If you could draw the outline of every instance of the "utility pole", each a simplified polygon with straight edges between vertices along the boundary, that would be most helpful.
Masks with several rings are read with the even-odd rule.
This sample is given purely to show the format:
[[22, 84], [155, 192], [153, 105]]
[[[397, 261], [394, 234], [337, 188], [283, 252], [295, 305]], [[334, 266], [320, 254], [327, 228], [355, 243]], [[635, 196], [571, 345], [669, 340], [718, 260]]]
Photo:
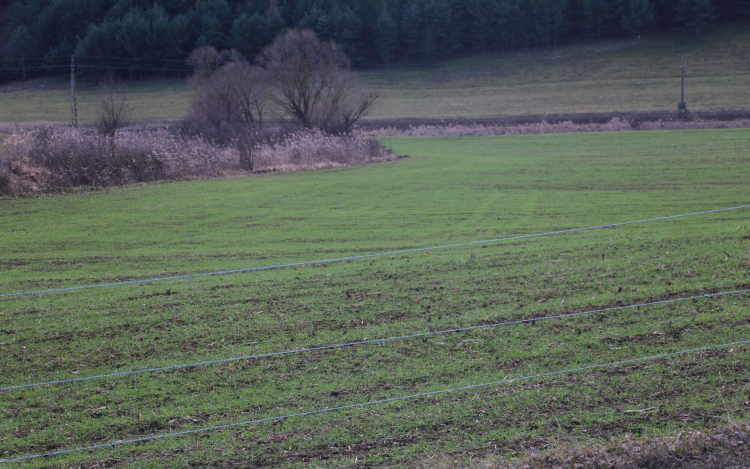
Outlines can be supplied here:
[[77, 128], [77, 106], [76, 102], [75, 81], [75, 58], [73, 54], [71, 57], [71, 120], [72, 128]]
[[22, 54], [22, 62], [23, 78], [23, 82], [26, 82], [26, 75], [25, 58], [25, 54], [26, 53]]
[[683, 56], [681, 67], [682, 77], [681, 96], [681, 100], [678, 104], [678, 118], [683, 119], [683, 120], [687, 118], [689, 113], [685, 101], [685, 71], [686, 67], [685, 64], [685, 59]]

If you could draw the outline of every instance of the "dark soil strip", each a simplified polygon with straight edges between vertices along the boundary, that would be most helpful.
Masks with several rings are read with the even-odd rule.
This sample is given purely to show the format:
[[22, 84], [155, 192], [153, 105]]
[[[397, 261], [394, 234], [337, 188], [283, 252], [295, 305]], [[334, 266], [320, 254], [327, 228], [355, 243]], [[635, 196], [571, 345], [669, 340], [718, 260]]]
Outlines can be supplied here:
[[[405, 130], [413, 126], [446, 126], [450, 125], [505, 126], [514, 126], [546, 122], [550, 124], [569, 121], [575, 124], [606, 124], [616, 117], [630, 122], [635, 128], [640, 122], [677, 121], [677, 114], [673, 111], [653, 111], [651, 112], [623, 112], [533, 115], [500, 117], [466, 118], [407, 118], [385, 119], [369, 119], [361, 121], [358, 125], [359, 129], [367, 131], [390, 127], [400, 130]], [[750, 118], [750, 110], [736, 110], [716, 110], [696, 111], [692, 112], [692, 119], [718, 121], [731, 121]]]

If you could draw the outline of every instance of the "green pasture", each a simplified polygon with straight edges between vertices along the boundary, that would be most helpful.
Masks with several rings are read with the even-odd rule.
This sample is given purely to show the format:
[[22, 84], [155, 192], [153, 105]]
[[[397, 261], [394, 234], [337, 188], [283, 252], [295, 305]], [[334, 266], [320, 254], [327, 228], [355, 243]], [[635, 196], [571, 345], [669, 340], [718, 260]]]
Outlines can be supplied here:
[[[395, 151], [409, 158], [368, 166], [220, 180], [154, 184], [0, 201], [0, 293], [260, 266], [455, 243], [627, 221], [750, 204], [750, 130], [709, 130], [495, 137], [390, 139]], [[0, 299], [0, 387], [19, 384], [462, 327], [745, 288], [750, 284], [750, 209], [578, 233], [259, 272]], [[471, 332], [156, 373], [0, 392], [0, 458], [9, 458], [363, 402], [750, 339], [749, 294], [743, 294]], [[429, 463], [429, 456], [481, 457], [489, 453], [508, 459], [535, 450], [710, 427], [747, 419], [750, 410], [750, 346], [737, 347], [453, 393], [36, 460], [20, 467], [411, 467]]]
[[[604, 41], [596, 44], [566, 45], [555, 50], [515, 51], [448, 61], [429, 69], [410, 66], [395, 66], [390, 70], [369, 70], [361, 73], [366, 82], [380, 89], [381, 97], [372, 111], [370, 118], [512, 116], [522, 115], [675, 110], [680, 97], [680, 63], [683, 56], [687, 59], [687, 79], [686, 99], [689, 109], [698, 110], [750, 107], [750, 34], [747, 27], [715, 28], [700, 41], [683, 33], [662, 34], [646, 37], [644, 44], [638, 45], [629, 40]], [[0, 122], [17, 123], [42, 121], [70, 122], [70, 88], [66, 80], [10, 84], [0, 87]], [[190, 91], [184, 82], [175, 81], [132, 82], [128, 87], [134, 110], [133, 119], [140, 121], [169, 121], [185, 117], [189, 111]], [[97, 120], [97, 89], [79, 80], [78, 113], [81, 123]]]

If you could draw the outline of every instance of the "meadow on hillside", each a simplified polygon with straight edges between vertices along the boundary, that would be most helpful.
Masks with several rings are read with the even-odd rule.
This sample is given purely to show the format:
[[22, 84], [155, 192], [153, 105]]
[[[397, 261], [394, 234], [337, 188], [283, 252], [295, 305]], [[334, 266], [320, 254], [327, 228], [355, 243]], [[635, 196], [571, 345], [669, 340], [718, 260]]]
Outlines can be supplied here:
[[[640, 47], [629, 40], [610, 40], [595, 44], [566, 45], [557, 49], [493, 54], [443, 62], [430, 69], [409, 66], [361, 72], [365, 81], [379, 88], [382, 94], [369, 117], [375, 119], [418, 117], [432, 118], [622, 112], [635, 111], [674, 111], [680, 98], [680, 60], [686, 56], [688, 77], [686, 100], [690, 109], [697, 110], [750, 107], [750, 53], [747, 46], [750, 36], [747, 27], [737, 26], [717, 29], [702, 39], [686, 38], [683, 33], [660, 34], [647, 37]], [[70, 83], [58, 81], [17, 83], [0, 86], [0, 122], [70, 122]], [[182, 120], [189, 112], [191, 92], [184, 81], [162, 81], [131, 82], [128, 87], [134, 107], [133, 120], [154, 122]], [[85, 80], [79, 85], [78, 112], [80, 122], [94, 122], [97, 117], [97, 88], [85, 85]]]

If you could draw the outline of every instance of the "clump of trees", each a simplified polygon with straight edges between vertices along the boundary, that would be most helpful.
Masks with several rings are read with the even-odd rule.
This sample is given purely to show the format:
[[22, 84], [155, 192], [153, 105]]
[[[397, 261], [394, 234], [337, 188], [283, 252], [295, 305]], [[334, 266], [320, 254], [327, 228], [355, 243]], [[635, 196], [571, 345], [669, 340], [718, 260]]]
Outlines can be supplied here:
[[634, 37], [650, 29], [666, 30], [682, 28], [698, 36], [713, 22], [737, 22], [750, 20], [750, 0], [334, 0], [110, 0], [93, 2], [84, 0], [17, 0], [0, 9], [0, 54], [6, 62], [0, 78], [20, 79], [25, 68], [31, 75], [63, 73], [66, 60], [74, 53], [91, 66], [115, 67], [132, 78], [147, 74], [167, 76], [171, 71], [181, 68], [191, 51], [207, 45], [221, 50], [235, 49], [246, 58], [254, 58], [287, 29], [310, 29], [322, 40], [337, 42], [354, 65], [403, 61], [434, 61], [465, 52], [553, 47], [572, 38], [597, 40], [624, 35]]
[[[282, 139], [298, 130], [319, 132], [334, 135], [350, 134], [354, 126], [370, 109], [378, 96], [377, 92], [367, 87], [350, 68], [349, 60], [341, 47], [330, 41], [320, 41], [312, 31], [293, 29], [281, 35], [256, 58], [257, 65], [250, 64], [237, 50], [218, 51], [208, 45], [191, 52], [189, 60], [195, 70], [190, 81], [195, 91], [191, 117], [188, 122], [191, 131], [233, 146], [240, 151], [241, 167], [252, 170], [254, 165], [254, 148], [273, 139]], [[272, 111], [278, 122], [273, 130], [263, 128], [264, 118]]]
[[367, 87], [350, 68], [349, 60], [341, 47], [330, 41], [320, 41], [311, 30], [291, 30], [279, 37], [258, 56], [256, 65], [251, 65], [236, 51], [219, 52], [213, 47], [201, 47], [189, 55], [196, 71], [191, 80], [195, 93], [192, 118], [202, 120], [218, 128], [237, 125], [254, 130], [261, 129], [269, 104], [273, 104], [278, 117], [292, 123], [299, 128], [333, 134], [349, 134], [356, 123], [369, 111], [378, 96], [377, 92]]

